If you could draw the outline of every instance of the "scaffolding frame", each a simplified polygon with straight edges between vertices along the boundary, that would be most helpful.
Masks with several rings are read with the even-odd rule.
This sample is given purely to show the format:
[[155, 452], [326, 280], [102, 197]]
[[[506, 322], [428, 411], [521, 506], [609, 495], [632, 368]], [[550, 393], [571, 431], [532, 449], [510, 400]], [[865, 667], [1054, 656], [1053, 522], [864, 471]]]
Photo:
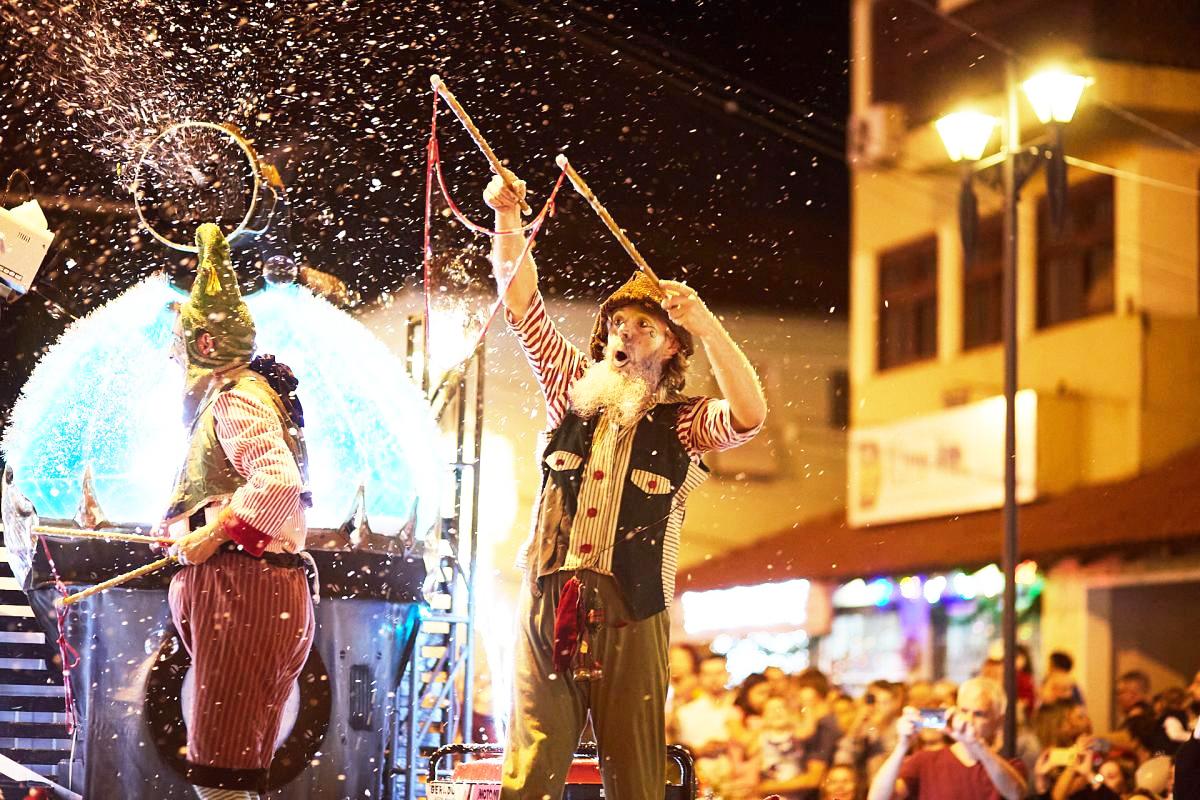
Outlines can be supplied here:
[[427, 355], [423, 351], [425, 320], [417, 316], [408, 317], [405, 341], [405, 362], [411, 376], [419, 382], [442, 429], [454, 435], [454, 461], [450, 462], [449, 516], [443, 516], [436, 541], [436, 563], [423, 589], [428, 606], [415, 616], [404, 647], [401, 670], [394, 687], [395, 724], [391, 736], [391, 776], [384, 795], [391, 800], [414, 800], [425, 797], [424, 787], [433, 753], [446, 745], [473, 743], [474, 721], [473, 701], [478, 531], [485, 367], [485, 348], [482, 338], [473, 353], [431, 388]]

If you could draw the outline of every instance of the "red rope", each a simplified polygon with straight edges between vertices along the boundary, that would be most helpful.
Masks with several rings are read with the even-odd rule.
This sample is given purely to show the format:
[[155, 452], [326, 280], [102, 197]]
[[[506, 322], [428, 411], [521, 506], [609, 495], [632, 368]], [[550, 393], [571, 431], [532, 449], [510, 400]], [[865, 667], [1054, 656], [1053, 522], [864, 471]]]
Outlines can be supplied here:
[[[427, 148], [426, 197], [423, 264], [425, 320], [424, 333], [424, 351], [428, 362], [431, 310], [430, 299], [431, 295], [430, 276], [432, 254], [431, 245], [432, 206], [433, 185], [435, 177], [441, 194], [455, 218], [465, 227], [473, 232], [490, 236], [530, 232], [517, 263], [522, 264], [534, 245], [534, 241], [547, 217], [554, 215], [556, 197], [567, 173], [561, 171], [546, 202], [536, 217], [527, 224], [511, 230], [494, 230], [478, 224], [469, 219], [454, 201], [447, 186], [441, 166], [440, 153], [437, 136], [437, 117], [439, 94], [434, 92], [430, 139]], [[502, 287], [498, 287], [498, 298], [492, 306], [480, 331], [475, 348], [483, 338], [502, 304], [502, 300], [516, 273], [515, 268]]]
[[[62, 663], [64, 686], [66, 724], [68, 735], [73, 734], [77, 724], [75, 700], [70, 679], [71, 671], [80, 663], [80, 654], [68, 641], [66, 636], [67, 608], [61, 604], [56, 604], [57, 629], [58, 633], [57, 643]], [[63, 599], [69, 595], [67, 589], [60, 577], [44, 536], [40, 538], [57, 589]]]

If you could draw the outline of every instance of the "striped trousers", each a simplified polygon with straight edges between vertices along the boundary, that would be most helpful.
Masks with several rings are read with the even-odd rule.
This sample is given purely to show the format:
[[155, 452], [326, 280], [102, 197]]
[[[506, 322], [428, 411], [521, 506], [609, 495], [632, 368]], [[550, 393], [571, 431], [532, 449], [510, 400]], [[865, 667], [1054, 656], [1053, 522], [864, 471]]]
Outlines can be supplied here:
[[273, 565], [241, 553], [220, 552], [201, 564], [186, 567], [173, 577], [168, 597], [175, 627], [192, 659], [194, 684], [186, 760], [196, 768], [190, 782], [198, 785], [250, 789], [262, 785], [274, 752], [284, 705], [311, 649], [315, 625], [311, 598], [304, 570]]

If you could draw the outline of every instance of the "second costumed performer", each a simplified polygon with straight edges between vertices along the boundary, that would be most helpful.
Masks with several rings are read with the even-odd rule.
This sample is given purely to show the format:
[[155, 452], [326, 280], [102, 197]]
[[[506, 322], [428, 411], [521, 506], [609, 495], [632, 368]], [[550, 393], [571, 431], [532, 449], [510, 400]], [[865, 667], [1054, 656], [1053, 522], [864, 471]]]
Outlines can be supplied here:
[[188, 777], [202, 800], [251, 800], [264, 791], [286, 700], [312, 646], [315, 622], [303, 554], [306, 536], [305, 507], [310, 504], [304, 478], [306, 458], [302, 435], [303, 417], [292, 372], [269, 356], [254, 358], [256, 328], [240, 293], [226, 240], [216, 225], [206, 223], [198, 228], [199, 266], [190, 297], [178, 310], [172, 357], [186, 368], [185, 423], [190, 426], [189, 445], [165, 525], [176, 542], [171, 549], [185, 566], [172, 580], [168, 595], [173, 621], [193, 663], [195, 692], [187, 740]]
[[[504, 762], [501, 798], [560, 799], [574, 751], [589, 714], [597, 739], [605, 796], [613, 800], [662, 800], [665, 782], [665, 704], [668, 682], [669, 606], [674, 594], [676, 560], [686, 498], [707, 476], [699, 458], [706, 452], [730, 448], [752, 439], [765, 421], [766, 403], [753, 368], [716, 317], [687, 285], [670, 281], [655, 282], [639, 272], [602, 303], [587, 352], [577, 349], [555, 328], [538, 291], [535, 263], [522, 255], [526, 239], [517, 232], [496, 236], [493, 262], [507, 316], [544, 393], [547, 409], [547, 443], [540, 459], [543, 479], [534, 528], [522, 559], [527, 578], [521, 598], [515, 654], [514, 704]], [[496, 176], [485, 190], [485, 200], [496, 212], [496, 230], [519, 231], [523, 184], [511, 178], [512, 189]], [[683, 396], [687, 362], [697, 339], [705, 348], [723, 398]]]

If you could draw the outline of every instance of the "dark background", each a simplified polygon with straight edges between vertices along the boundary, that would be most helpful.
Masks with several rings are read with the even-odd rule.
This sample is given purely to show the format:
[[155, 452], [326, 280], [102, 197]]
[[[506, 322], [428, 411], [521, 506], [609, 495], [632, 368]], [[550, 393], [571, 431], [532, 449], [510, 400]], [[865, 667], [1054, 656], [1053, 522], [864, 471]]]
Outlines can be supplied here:
[[[848, 101], [848, 9], [844, 0], [637, 3], [445, 2], [295, 2], [218, 4], [107, 2], [90, 7], [0, 0], [0, 26], [11, 33], [0, 63], [0, 169], [26, 169], [58, 237], [33, 293], [0, 310], [0, 425], [38, 355], [71, 321], [156, 270], [166, 269], [181, 283], [187, 282], [188, 260], [138, 233], [126, 186], [141, 143], [170, 123], [186, 119], [234, 122], [282, 172], [292, 202], [291, 247], [304, 260], [341, 278], [365, 302], [419, 281], [426, 143], [431, 105], [429, 74], [439, 72], [482, 127], [496, 151], [528, 182], [536, 208], [557, 176], [554, 154], [565, 151], [662, 277], [686, 278], [712, 302], [843, 315], [847, 292], [848, 184], [841, 156]], [[599, 295], [624, 279], [632, 265], [592, 213], [569, 188], [539, 241], [538, 259], [549, 292]], [[445, 110], [440, 116], [442, 154], [451, 188], [467, 215], [488, 222], [480, 196], [488, 166]], [[250, 250], [237, 258], [247, 286], [255, 281]]]

